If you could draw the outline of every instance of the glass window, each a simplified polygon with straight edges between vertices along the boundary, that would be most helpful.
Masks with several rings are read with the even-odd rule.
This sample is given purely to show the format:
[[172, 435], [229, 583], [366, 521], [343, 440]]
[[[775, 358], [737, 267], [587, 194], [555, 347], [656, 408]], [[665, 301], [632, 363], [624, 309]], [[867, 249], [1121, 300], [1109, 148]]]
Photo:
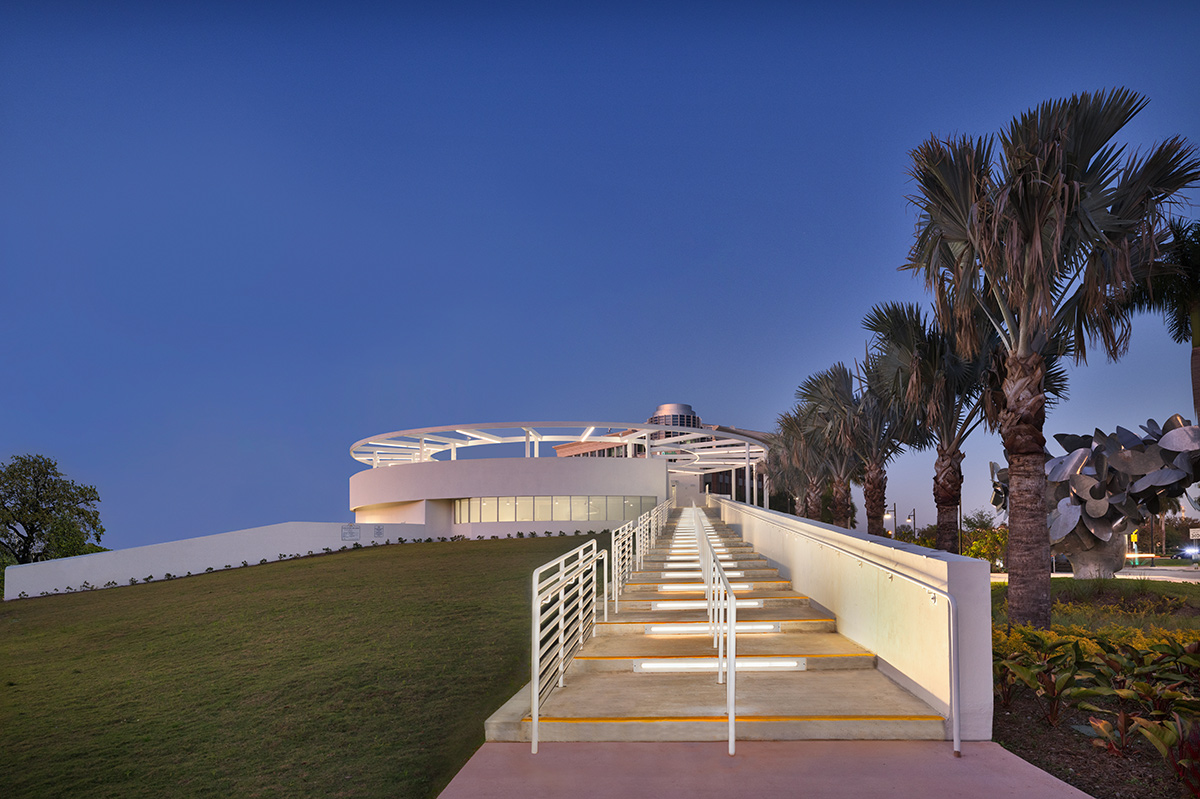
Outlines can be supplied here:
[[625, 520], [630, 520], [637, 519], [640, 514], [640, 497], [624, 497], [624, 516]]
[[593, 496], [589, 498], [589, 508], [588, 519], [591, 521], [602, 521], [606, 519], [606, 498], [602, 496]]
[[642, 496], [641, 513], [646, 513], [652, 511], [657, 504], [657, 498], [654, 496]]
[[607, 520], [612, 521], [618, 521], [624, 519], [623, 501], [623, 497], [617, 496], [609, 496], [607, 499]]
[[588, 496], [571, 496], [571, 521], [588, 521]]
[[516, 508], [515, 521], [534, 521], [534, 498], [530, 496], [524, 497], [516, 497], [515, 502]]
[[470, 504], [469, 521], [472, 523], [478, 523], [480, 520], [480, 498], [472, 498], [469, 500]]
[[510, 522], [515, 521], [515, 497], [500, 497], [498, 500], [498, 522]]
[[571, 517], [570, 504], [570, 496], [554, 496], [552, 499], [553, 506], [552, 511], [552, 521], [569, 521]]
[[461, 499], [456, 499], [454, 502], [454, 524], [461, 524], [461, 512], [463, 500]]
[[534, 497], [535, 521], [552, 521], [552, 497], [546, 496], [539, 496]]
[[497, 521], [497, 509], [498, 503], [496, 497], [485, 497], [481, 499], [481, 509], [480, 522], [485, 523], [493, 523]]

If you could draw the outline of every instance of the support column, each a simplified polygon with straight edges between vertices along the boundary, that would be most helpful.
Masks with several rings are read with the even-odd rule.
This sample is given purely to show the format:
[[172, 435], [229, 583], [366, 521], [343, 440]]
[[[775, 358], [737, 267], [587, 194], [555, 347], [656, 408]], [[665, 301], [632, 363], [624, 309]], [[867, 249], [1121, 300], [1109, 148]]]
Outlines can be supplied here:
[[753, 504], [751, 501], [751, 488], [752, 478], [751, 474], [750, 445], [748, 441], [745, 445], [745, 474], [746, 478], [745, 501], [748, 504]]

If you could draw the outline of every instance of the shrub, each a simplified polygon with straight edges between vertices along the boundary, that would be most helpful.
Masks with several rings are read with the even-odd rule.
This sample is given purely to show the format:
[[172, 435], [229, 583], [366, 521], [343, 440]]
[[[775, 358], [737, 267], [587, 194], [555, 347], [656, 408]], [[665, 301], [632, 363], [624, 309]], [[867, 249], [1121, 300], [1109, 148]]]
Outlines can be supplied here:
[[260, 560], [259, 565], [263, 565], [267, 563], [268, 562], [266, 558], [264, 558]]
[[358, 542], [354, 542], [352, 545], [353, 550], [354, 549], [361, 549], [362, 545]]
[[210, 566], [206, 568], [205, 572], [208, 573], [212, 573], [214, 570], [214, 568]]
[[134, 585], [138, 583], [138, 578], [132, 576], [129, 580], [129, 585]]

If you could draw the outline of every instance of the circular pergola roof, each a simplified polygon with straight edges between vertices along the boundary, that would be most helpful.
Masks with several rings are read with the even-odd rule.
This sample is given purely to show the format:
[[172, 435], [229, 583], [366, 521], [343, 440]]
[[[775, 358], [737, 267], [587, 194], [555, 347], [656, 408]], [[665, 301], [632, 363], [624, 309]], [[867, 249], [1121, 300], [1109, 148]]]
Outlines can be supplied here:
[[[405, 430], [381, 434], [358, 441], [351, 447], [350, 454], [355, 460], [374, 467], [457, 457], [457, 448], [501, 445], [525, 444], [527, 458], [542, 442], [557, 443], [583, 442], [610, 443], [614, 446], [638, 444], [644, 447], [650, 457], [667, 460], [669, 472], [696, 474], [725, 471], [765, 460], [767, 447], [763, 434], [717, 426], [689, 427], [645, 423], [635, 424], [616, 422], [546, 422], [542, 421], [440, 426]], [[652, 438], [654, 433], [669, 433], [670, 437]]]

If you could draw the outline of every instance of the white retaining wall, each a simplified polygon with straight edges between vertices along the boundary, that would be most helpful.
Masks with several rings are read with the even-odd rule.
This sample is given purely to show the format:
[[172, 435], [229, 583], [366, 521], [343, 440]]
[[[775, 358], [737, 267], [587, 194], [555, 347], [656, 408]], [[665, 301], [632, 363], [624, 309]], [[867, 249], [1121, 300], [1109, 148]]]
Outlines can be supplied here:
[[[949, 713], [950, 690], [949, 613], [944, 597], [931, 602], [931, 593], [870, 564], [872, 560], [945, 591], [955, 598], [958, 612], [960, 727], [963, 740], [990, 740], [992, 733], [992, 678], [990, 576], [987, 562], [886, 539], [710, 496], [708, 506], [720, 508], [722, 519], [791, 580], [794, 588], [835, 614], [839, 633], [877, 654], [880, 669], [943, 714]], [[832, 544], [855, 554], [842, 553], [822, 544]]]
[[404, 524], [357, 524], [305, 522], [289, 522], [164, 543], [6, 567], [5, 571], [4, 600], [86, 589], [85, 582], [94, 589], [129, 585], [132, 578], [141, 583], [148, 575], [159, 581], [168, 573], [177, 576], [203, 573], [209, 568], [218, 571], [228, 566], [257, 565], [263, 560], [272, 561], [321, 552], [326, 548], [336, 551], [343, 547], [383, 545], [388, 541], [394, 544], [401, 538], [412, 540], [426, 537], [424, 525]]

